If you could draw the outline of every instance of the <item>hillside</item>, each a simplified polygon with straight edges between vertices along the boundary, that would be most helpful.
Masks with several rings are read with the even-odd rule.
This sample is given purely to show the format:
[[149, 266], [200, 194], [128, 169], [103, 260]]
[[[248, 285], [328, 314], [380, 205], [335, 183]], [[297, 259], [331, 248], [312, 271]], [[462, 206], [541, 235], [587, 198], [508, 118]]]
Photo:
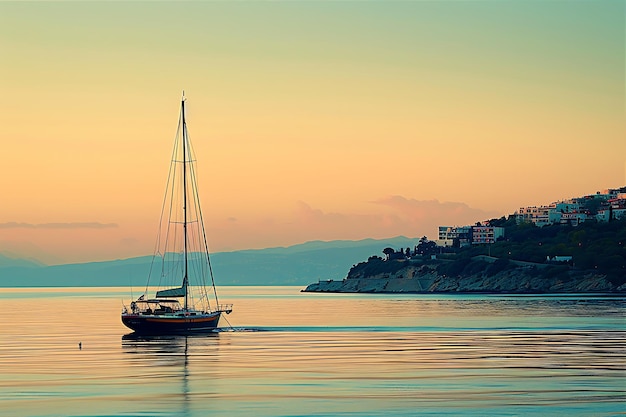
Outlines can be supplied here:
[[333, 280], [319, 281], [308, 286], [303, 292], [416, 293], [439, 293], [443, 292], [532, 294], [553, 293], [605, 293], [626, 292], [626, 284], [619, 285], [602, 274], [598, 274], [591, 271], [570, 270], [566, 267], [545, 267], [526, 265], [515, 265], [512, 261], [483, 257], [477, 257], [468, 260], [460, 274], [451, 276], [441, 272], [440, 266], [450, 267], [452, 263], [438, 262], [390, 261], [393, 265], [389, 272], [383, 272], [373, 275], [352, 275], [342, 280]]
[[16, 255], [9, 253], [0, 253], [0, 268], [7, 267], [40, 267], [45, 265], [40, 262], [34, 260], [28, 259], [21, 259]]
[[[542, 228], [526, 224], [518, 226], [513, 221], [502, 218], [490, 221], [506, 228], [506, 238], [493, 244], [456, 249], [408, 257], [403, 256], [401, 247], [386, 259], [371, 255], [367, 261], [358, 263], [351, 268], [344, 280], [319, 282], [309, 285], [305, 291], [360, 292], [496, 292], [519, 293], [582, 292], [626, 292], [626, 220], [604, 223], [587, 222], [578, 226], [546, 226]], [[549, 263], [546, 258], [555, 256], [571, 256], [572, 261], [565, 263]]]

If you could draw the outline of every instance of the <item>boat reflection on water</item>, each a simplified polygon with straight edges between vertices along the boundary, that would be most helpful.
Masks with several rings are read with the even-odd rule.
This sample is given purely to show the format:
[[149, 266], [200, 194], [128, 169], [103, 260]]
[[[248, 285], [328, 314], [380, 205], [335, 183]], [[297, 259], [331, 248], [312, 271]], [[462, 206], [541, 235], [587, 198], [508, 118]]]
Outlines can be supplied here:
[[220, 332], [215, 331], [192, 335], [177, 334], [167, 335], [157, 335], [141, 334], [134, 332], [129, 333], [122, 336], [122, 346], [125, 348], [136, 348], [138, 354], [140, 351], [147, 352], [158, 352], [173, 353], [180, 352], [181, 348], [187, 349], [191, 340], [193, 344], [204, 344], [203, 341], [213, 340], [219, 336]]
[[124, 352], [136, 355], [140, 366], [154, 366], [155, 364], [163, 364], [167, 363], [171, 365], [178, 364], [188, 365], [190, 356], [194, 356], [198, 358], [202, 357], [202, 363], [212, 359], [217, 361], [217, 353], [219, 342], [219, 332], [211, 332], [194, 335], [142, 335], [134, 332], [122, 336], [122, 347]]
[[211, 397], [217, 395], [211, 381], [211, 375], [207, 375], [201, 370], [219, 368], [219, 332], [212, 332], [195, 335], [140, 335], [134, 332], [122, 336], [122, 349], [124, 353], [135, 356], [131, 359], [135, 372], [136, 382], [142, 384], [142, 388], [150, 392], [150, 386], [154, 386], [154, 400], [151, 405], [155, 409], [145, 409], [146, 413], [150, 414], [157, 411], [161, 414], [181, 416], [190, 416], [194, 415], [192, 411], [194, 398]]

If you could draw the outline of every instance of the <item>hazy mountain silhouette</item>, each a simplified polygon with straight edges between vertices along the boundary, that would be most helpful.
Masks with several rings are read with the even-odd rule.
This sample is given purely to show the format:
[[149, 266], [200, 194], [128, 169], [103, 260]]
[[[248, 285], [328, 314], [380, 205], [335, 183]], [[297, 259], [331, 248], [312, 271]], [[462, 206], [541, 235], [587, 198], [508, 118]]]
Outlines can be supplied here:
[[24, 259], [10, 253], [0, 253], [0, 268], [11, 267], [41, 267], [46, 265], [36, 260], [30, 259]]
[[[316, 280], [343, 279], [351, 267], [374, 254], [381, 254], [385, 247], [413, 247], [420, 240], [401, 237], [380, 240], [368, 239], [357, 241], [333, 241], [329, 242], [317, 241], [286, 247], [214, 253], [211, 258], [217, 285], [307, 285]], [[141, 288], [145, 286], [152, 257], [148, 256], [102, 262], [46, 266], [27, 260], [14, 259], [0, 254], [0, 287], [61, 286], [131, 286]]]

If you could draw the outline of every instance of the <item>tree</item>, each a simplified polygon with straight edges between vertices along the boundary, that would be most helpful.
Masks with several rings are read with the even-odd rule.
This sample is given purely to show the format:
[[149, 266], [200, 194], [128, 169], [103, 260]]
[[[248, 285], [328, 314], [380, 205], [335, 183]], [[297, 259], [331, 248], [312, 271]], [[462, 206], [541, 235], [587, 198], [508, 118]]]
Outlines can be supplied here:
[[386, 255], [386, 260], [389, 260], [391, 255], [396, 252], [395, 251], [393, 248], [389, 247], [385, 248], [384, 248], [382, 252]]
[[427, 256], [431, 255], [436, 253], [437, 251], [436, 243], [433, 241], [429, 241], [425, 235], [424, 237], [420, 238], [419, 244], [417, 245], [416, 249], [416, 253], [420, 255]]

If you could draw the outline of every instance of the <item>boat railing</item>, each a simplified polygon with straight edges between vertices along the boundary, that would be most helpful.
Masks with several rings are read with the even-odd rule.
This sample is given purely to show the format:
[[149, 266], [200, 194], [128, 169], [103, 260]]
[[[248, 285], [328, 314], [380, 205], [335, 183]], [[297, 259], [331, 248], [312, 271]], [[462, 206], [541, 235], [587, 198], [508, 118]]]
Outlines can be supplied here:
[[232, 311], [233, 304], [220, 304], [218, 305], [217, 306], [216, 311], [223, 312], [227, 313], [225, 314], [230, 314]]

